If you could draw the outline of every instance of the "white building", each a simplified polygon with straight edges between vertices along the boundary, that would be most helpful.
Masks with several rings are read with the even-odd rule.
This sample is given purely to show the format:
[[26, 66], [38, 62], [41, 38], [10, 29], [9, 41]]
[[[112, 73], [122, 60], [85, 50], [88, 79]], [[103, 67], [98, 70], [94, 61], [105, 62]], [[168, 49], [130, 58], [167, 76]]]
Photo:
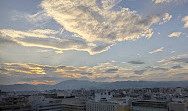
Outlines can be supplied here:
[[109, 100], [113, 97], [111, 93], [112, 92], [110, 92], [104, 91], [106, 92], [95, 93], [95, 102], [103, 101], [107, 101]]
[[45, 99], [45, 97], [43, 96], [30, 96], [29, 99], [29, 101], [32, 106], [33, 110], [38, 111], [61, 111], [62, 109], [62, 104], [55, 102], [54, 103], [52, 99]]

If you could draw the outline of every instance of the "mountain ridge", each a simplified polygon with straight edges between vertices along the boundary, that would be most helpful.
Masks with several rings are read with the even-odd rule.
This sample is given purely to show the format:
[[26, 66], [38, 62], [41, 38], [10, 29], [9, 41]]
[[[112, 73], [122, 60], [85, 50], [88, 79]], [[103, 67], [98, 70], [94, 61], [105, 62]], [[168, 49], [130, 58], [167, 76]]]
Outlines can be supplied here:
[[58, 89], [62, 90], [71, 89], [78, 89], [82, 88], [89, 89], [115, 89], [132, 88], [145, 88], [162, 87], [188, 87], [188, 81], [124, 81], [106, 82], [100, 82], [84, 80], [65, 80], [67, 81], [63, 81], [54, 85], [38, 84], [39, 85], [26, 84], [22, 84], [4, 85], [0, 85], [0, 90], [5, 91], [26, 91], [43, 90], [47, 90]]

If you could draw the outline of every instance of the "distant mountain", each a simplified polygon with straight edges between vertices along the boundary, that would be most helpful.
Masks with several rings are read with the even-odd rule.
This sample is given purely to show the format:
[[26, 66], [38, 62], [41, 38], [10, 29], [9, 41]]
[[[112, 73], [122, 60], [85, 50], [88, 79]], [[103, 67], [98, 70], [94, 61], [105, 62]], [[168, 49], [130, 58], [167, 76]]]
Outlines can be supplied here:
[[59, 89], [63, 90], [68, 89], [78, 89], [82, 88], [89, 89], [112, 89], [129, 88], [145, 88], [162, 87], [188, 87], [188, 81], [158, 81], [160, 82], [152, 81], [125, 81], [107, 82], [97, 82], [82, 80], [68, 80], [59, 83], [55, 85], [49, 85], [41, 84], [37, 85], [23, 84], [5, 85], [0, 85], [0, 90], [5, 91], [25, 91], [42, 90], [46, 90]]

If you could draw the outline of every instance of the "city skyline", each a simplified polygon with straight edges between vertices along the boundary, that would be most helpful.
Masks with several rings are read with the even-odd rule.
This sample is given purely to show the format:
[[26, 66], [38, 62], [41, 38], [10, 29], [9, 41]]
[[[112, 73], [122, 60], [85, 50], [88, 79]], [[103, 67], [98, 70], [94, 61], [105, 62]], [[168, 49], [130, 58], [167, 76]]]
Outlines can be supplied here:
[[128, 81], [188, 81], [188, 16], [188, 0], [40, 0], [36, 1], [32, 0], [27, 1], [23, 0], [1, 0], [0, 5], [0, 84], [24, 84], [24, 83], [37, 85], [38, 84], [45, 84], [52, 85], [67, 80], [85, 80], [101, 82]]

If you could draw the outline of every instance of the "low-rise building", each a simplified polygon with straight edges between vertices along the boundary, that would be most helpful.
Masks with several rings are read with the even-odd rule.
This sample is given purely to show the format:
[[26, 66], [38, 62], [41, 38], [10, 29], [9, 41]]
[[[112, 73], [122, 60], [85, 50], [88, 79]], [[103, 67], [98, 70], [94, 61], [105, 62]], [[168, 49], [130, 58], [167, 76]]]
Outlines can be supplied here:
[[86, 111], [86, 103], [85, 99], [75, 98], [65, 98], [67, 99], [62, 99], [61, 101], [62, 107], [62, 111]]
[[6, 97], [1, 99], [0, 104], [0, 111], [31, 111], [32, 108], [31, 107], [27, 99], [27, 98], [19, 96], [20, 97], [16, 96], [12, 96], [10, 97]]
[[166, 102], [158, 101], [134, 101], [136, 102], [132, 102], [132, 107], [133, 111], [168, 111], [168, 106]]
[[129, 106], [121, 105], [117, 104], [119, 103], [108, 102], [102, 101], [98, 102], [90, 101], [86, 103], [86, 111], [131, 111], [131, 109]]
[[180, 103], [172, 102], [173, 103], [169, 103], [169, 111], [188, 111], [188, 105], [184, 103]]

